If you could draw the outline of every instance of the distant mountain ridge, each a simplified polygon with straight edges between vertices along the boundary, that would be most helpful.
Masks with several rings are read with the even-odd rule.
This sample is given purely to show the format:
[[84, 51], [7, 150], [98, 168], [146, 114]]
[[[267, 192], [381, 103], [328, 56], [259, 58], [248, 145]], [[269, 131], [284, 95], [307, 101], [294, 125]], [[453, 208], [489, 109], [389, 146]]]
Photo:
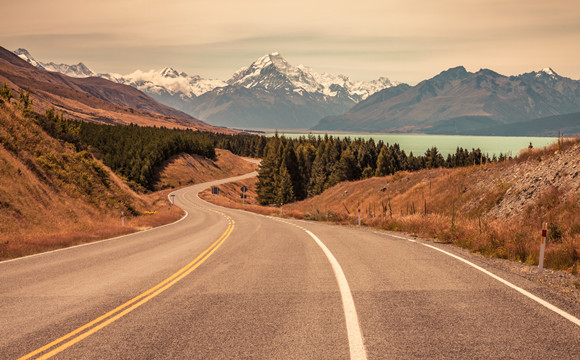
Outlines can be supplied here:
[[23, 89], [29, 89], [33, 100], [34, 110], [42, 114], [47, 109], [54, 107], [68, 118], [97, 122], [120, 124], [128, 124], [133, 123], [143, 125], [187, 128], [214, 131], [219, 130], [187, 114], [160, 103], [133, 87], [109, 81], [105, 79], [96, 77], [70, 77], [61, 73], [46, 71], [43, 65], [38, 63], [31, 57], [17, 56], [12, 52], [0, 47], [0, 84], [6, 83], [16, 96]]
[[[275, 128], [309, 128], [315, 125], [322, 117], [344, 113], [357, 103], [378, 91], [399, 84], [384, 77], [369, 82], [355, 81], [344, 75], [319, 74], [304, 65], [292, 66], [278, 53], [272, 53], [256, 59], [250, 66], [241, 68], [227, 81], [211, 79], [204, 79], [197, 75], [192, 76], [169, 67], [156, 71], [152, 70], [147, 72], [138, 70], [130, 74], [124, 75], [111, 73], [105, 74], [96, 74], [91, 71], [79, 71], [65, 64], [53, 65], [50, 71], [58, 71], [70, 76], [77, 77], [97, 76], [115, 82], [132, 86], [144, 92], [158, 101], [219, 126]], [[45, 68], [48, 64], [37, 61], [25, 49], [19, 49], [15, 53], [33, 65]], [[75, 67], [85, 66], [81, 63]]]
[[44, 70], [54, 72], [58, 72], [64, 74], [68, 76], [80, 78], [89, 77], [95, 77], [98, 75], [90, 69], [84, 64], [81, 62], [75, 65], [61, 64], [57, 64], [53, 62], [45, 63], [40, 62], [34, 59], [26, 49], [20, 48], [14, 51], [15, 54], [25, 61], [34, 66]]
[[318, 130], [332, 130], [413, 133], [462, 134], [471, 133], [491, 127], [580, 111], [580, 82], [559, 75], [550, 68], [515, 76], [505, 76], [484, 68], [476, 73], [468, 72], [464, 67], [460, 66], [442, 72], [433, 78], [423, 81], [415, 86], [401, 85], [381, 90], [355, 106], [345, 114], [323, 118], [313, 129]]

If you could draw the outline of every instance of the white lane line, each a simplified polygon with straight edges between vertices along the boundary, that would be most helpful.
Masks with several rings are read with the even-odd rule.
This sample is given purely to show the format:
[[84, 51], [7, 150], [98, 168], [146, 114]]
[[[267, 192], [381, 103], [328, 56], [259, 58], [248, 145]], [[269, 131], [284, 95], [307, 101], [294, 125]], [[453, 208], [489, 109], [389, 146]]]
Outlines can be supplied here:
[[274, 217], [267, 216], [271, 219], [294, 226], [304, 231], [315, 240], [317, 244], [323, 251], [331, 265], [339, 287], [346, 323], [348, 340], [349, 340], [350, 359], [362, 360], [366, 360], [367, 356], [355, 306], [348, 282], [340, 265], [334, 256], [321, 240], [315, 234], [303, 227], [293, 223]]
[[431, 248], [463, 262], [491, 277], [531, 299], [575, 324], [575, 325], [580, 326], [580, 319], [564, 311], [544, 300], [521, 288], [500, 277], [477, 265], [461, 257], [431, 245], [423, 243], [410, 239], [394, 235], [382, 233], [385, 235], [421, 244], [422, 245]]
[[350, 359], [367, 359], [366, 352], [354, 302], [347, 280], [341, 267], [336, 259], [327, 247], [320, 241], [318, 237], [309, 230], [303, 229], [307, 234], [311, 236], [323, 251], [331, 264], [337, 280], [339, 287], [345, 315], [347, 331], [349, 341], [350, 355]]
[[428, 244], [420, 243], [423, 245], [430, 248], [434, 249], [459, 260], [469, 265], [491, 277], [499, 281], [509, 287], [517, 291], [547, 308], [553, 311], [562, 316], [576, 325], [580, 327], [580, 320], [572, 315], [562, 310], [542, 299], [521, 288], [498, 276], [473, 263], [458, 256]]

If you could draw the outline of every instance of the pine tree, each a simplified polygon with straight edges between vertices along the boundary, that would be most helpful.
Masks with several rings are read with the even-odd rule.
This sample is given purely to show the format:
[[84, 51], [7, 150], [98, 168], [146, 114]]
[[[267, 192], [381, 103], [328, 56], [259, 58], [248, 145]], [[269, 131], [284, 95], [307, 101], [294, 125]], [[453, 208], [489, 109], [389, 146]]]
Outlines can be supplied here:
[[375, 172], [375, 176], [379, 177], [384, 176], [391, 174], [392, 170], [391, 160], [387, 150], [387, 146], [383, 145], [380, 151], [377, 161], [376, 171]]
[[279, 169], [279, 157], [278, 153], [279, 147], [279, 138], [276, 137], [270, 140], [264, 151], [265, 151], [265, 156], [263, 157], [258, 175], [258, 182], [256, 186], [257, 190], [257, 200], [262, 205], [272, 204], [276, 202], [276, 193]]
[[30, 91], [28, 90], [20, 90], [18, 101], [18, 107], [22, 112], [23, 116], [27, 117], [32, 115], [32, 105], [33, 101], [30, 97]]
[[13, 97], [13, 95], [6, 83], [4, 83], [2, 88], [0, 91], [0, 97], [4, 99], [9, 103]]
[[294, 194], [292, 180], [285, 163], [282, 162], [280, 169], [277, 175], [276, 183], [275, 198], [275, 203], [280, 206], [286, 204], [293, 202], [297, 199]]
[[437, 147], [433, 147], [426, 151], [425, 156], [425, 166], [430, 169], [433, 168], [437, 168], [443, 165], [444, 161], [444, 160], [441, 154], [439, 154]]
[[360, 172], [358, 168], [357, 162], [350, 148], [348, 148], [343, 151], [340, 160], [336, 163], [334, 168], [329, 178], [329, 186], [332, 186], [340, 182], [345, 181], [351, 181], [360, 178]]
[[305, 198], [306, 194], [304, 190], [302, 173], [301, 173], [298, 160], [294, 148], [293, 141], [288, 141], [285, 146], [283, 152], [282, 160], [290, 176], [291, 180], [293, 193], [296, 199], [301, 200]]
[[325, 185], [328, 176], [326, 171], [327, 165], [327, 155], [325, 154], [325, 150], [326, 146], [322, 142], [318, 147], [315, 159], [312, 166], [311, 176], [309, 181], [308, 194], [309, 196], [313, 196], [321, 193], [325, 190]]

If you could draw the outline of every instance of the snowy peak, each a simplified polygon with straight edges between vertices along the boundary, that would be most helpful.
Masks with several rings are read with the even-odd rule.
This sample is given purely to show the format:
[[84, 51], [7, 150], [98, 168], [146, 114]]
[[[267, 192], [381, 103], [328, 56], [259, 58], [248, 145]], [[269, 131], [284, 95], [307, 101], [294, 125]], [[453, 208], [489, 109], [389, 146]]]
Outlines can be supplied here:
[[242, 86], [248, 88], [259, 87], [272, 90], [275, 89], [295, 87], [290, 81], [290, 77], [297, 75], [295, 69], [277, 52], [275, 52], [261, 57], [256, 60], [248, 67], [242, 68], [236, 72], [228, 82], [228, 84], [236, 86]]
[[[138, 70], [130, 74], [113, 76], [114, 81], [135, 87], [142, 91], [151, 94], [162, 95], [167, 94], [172, 96], [176, 95], [183, 98], [193, 98], [218, 87], [225, 86], [225, 82], [219, 80], [203, 79], [198, 76], [190, 76], [183, 72], [179, 72], [171, 67], [167, 67], [159, 71], [152, 70], [145, 72]], [[105, 77], [103, 74], [99, 76]]]
[[188, 76], [186, 73], [182, 72], [178, 72], [174, 69], [170, 67], [167, 67], [160, 71], [161, 76], [165, 77], [166, 78], [175, 78], [182, 77], [187, 78]]
[[60, 64], [56, 64], [53, 62], [49, 63], [43, 63], [43, 67], [48, 71], [57, 72], [62, 73], [68, 76], [79, 78], [93, 77], [98, 75], [81, 62], [75, 65]]
[[536, 77], [541, 77], [542, 75], [547, 76], [548, 76], [551, 78], [555, 78], [560, 77], [552, 68], [548, 67], [547, 67], [537, 72]]
[[543, 72], [547, 74], [548, 75], [553, 75], [553, 76], [557, 75], [553, 69], [549, 67], [545, 68], [540, 71]]
[[45, 63], [40, 62], [35, 60], [27, 50], [22, 48], [20, 48], [12, 52], [32, 65], [38, 68], [49, 71], [53, 72], [57, 72], [73, 77], [82, 78], [94, 76], [98, 75], [90, 69], [85, 65], [82, 62], [75, 65], [61, 64], [57, 64], [53, 62]]
[[303, 95], [307, 93], [331, 97], [341, 96], [349, 98], [352, 102], [357, 102], [383, 89], [397, 84], [384, 77], [368, 82], [354, 81], [344, 75], [334, 75], [325, 73], [319, 74], [309, 67], [303, 65], [293, 66], [286, 61], [277, 51], [256, 59], [250, 66], [239, 70], [227, 81], [229, 85], [250, 88], [263, 88], [269, 90], [284, 90], [288, 92]]
[[23, 60], [34, 66], [38, 68], [44, 69], [44, 68], [40, 63], [36, 61], [26, 49], [20, 48], [12, 52]]

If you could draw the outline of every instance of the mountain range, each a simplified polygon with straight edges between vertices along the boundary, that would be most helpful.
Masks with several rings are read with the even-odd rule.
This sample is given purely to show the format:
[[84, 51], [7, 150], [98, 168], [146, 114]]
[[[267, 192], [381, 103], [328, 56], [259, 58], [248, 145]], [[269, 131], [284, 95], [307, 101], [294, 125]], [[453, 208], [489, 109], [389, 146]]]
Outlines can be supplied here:
[[449, 69], [414, 86], [391, 81], [384, 77], [368, 82], [357, 82], [343, 75], [319, 74], [304, 65], [292, 66], [278, 53], [272, 53], [259, 58], [236, 72], [226, 81], [192, 76], [169, 67], [156, 71], [145, 72], [138, 70], [130, 74], [96, 74], [82, 63], [72, 65], [37, 62], [26, 50], [20, 49], [14, 52], [33, 65], [52, 71], [58, 71], [74, 77], [96, 76], [136, 88], [162, 103], [216, 125], [237, 128], [313, 129], [323, 131], [353, 131], [403, 133], [455, 134], [500, 134], [504, 131], [514, 134], [548, 136], [565, 129], [571, 134], [580, 133], [580, 123], [574, 114], [580, 112], [580, 81], [561, 76], [550, 68], [514, 76], [505, 76], [488, 69], [470, 72], [462, 66]]
[[[133, 87], [113, 82], [97, 77], [71, 77], [58, 72], [48, 72], [49, 66], [37, 62], [30, 57], [26, 59], [0, 47], [0, 84], [7, 84], [16, 97], [21, 90], [29, 90], [33, 101], [34, 111], [42, 114], [46, 109], [53, 108], [62, 113], [68, 118], [89, 121], [119, 124], [128, 124], [132, 123], [141, 125], [174, 127], [213, 131], [222, 131], [203, 122], [185, 113], [160, 103]], [[80, 64], [74, 69], [83, 69], [84, 65]], [[61, 65], [54, 65], [61, 69], [67, 68]]]
[[75, 65], [45, 63], [35, 60], [26, 49], [19, 49], [14, 52], [24, 60], [35, 66], [51, 71], [57, 71], [72, 77], [100, 77], [115, 82], [135, 87], [158, 101], [218, 126], [260, 128], [296, 128], [307, 129], [317, 124], [320, 119], [326, 116], [342, 114], [377, 91], [399, 84], [384, 77], [369, 82], [355, 81], [344, 75], [320, 74], [305, 65], [292, 66], [277, 52], [260, 57], [248, 66], [236, 71], [228, 81], [201, 78], [197, 75], [192, 76], [169, 67], [156, 71], [152, 70], [146, 72], [138, 70], [126, 75], [111, 73], [97, 74], [82, 63]]
[[559, 75], [553, 70], [549, 68], [516, 76], [505, 76], [485, 68], [473, 73], [460, 66], [442, 72], [433, 78], [423, 81], [415, 86], [403, 84], [380, 91], [359, 103], [344, 115], [324, 117], [314, 129], [322, 130], [362, 131], [377, 132], [451, 134], [483, 133], [494, 132], [490, 129], [540, 118], [572, 113], [580, 111], [580, 82]]

